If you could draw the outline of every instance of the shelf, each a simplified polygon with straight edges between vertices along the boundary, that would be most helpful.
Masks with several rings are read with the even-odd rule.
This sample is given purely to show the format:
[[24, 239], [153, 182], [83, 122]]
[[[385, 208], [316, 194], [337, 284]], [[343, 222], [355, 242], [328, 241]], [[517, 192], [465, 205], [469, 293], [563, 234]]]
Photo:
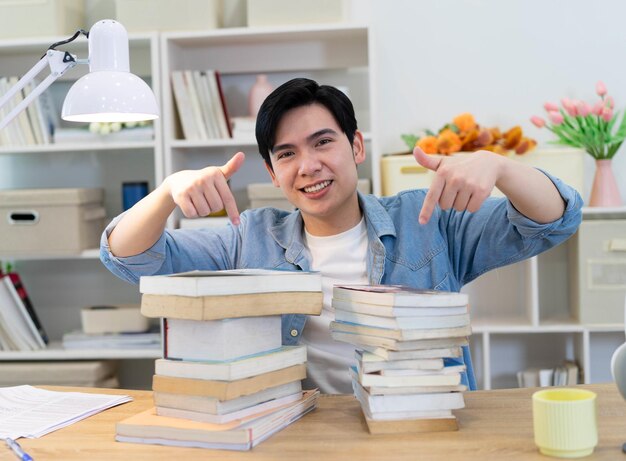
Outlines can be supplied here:
[[626, 219], [626, 207], [583, 207], [582, 210], [584, 220], [624, 219]]
[[4, 255], [0, 254], [0, 260], [12, 261], [41, 260], [61, 260], [65, 259], [69, 260], [80, 259], [99, 259], [100, 250], [96, 248], [94, 249], [89, 249], [77, 254], [44, 254], [22, 255]]
[[63, 349], [60, 342], [54, 342], [49, 345], [47, 349], [34, 351], [0, 351], [0, 361], [26, 361], [49, 360], [81, 360], [122, 359], [156, 359], [162, 357], [162, 352], [161, 348], [151, 349], [123, 349], [119, 350], [115, 349]]
[[65, 144], [34, 145], [30, 146], [18, 146], [14, 147], [8, 146], [4, 146], [0, 147], [0, 155], [24, 154], [31, 153], [49, 153], [70, 152], [93, 151], [125, 151], [155, 149], [155, 141], [145, 141], [147, 142], [101, 143], [87, 143]]

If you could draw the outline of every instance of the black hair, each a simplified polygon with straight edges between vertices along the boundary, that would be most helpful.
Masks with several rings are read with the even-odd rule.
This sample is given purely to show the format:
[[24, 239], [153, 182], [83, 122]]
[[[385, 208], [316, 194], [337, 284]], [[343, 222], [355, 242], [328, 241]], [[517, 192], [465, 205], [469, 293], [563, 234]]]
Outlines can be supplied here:
[[341, 91], [334, 87], [327, 85], [320, 85], [311, 79], [301, 78], [296, 78], [286, 82], [274, 90], [263, 102], [258, 112], [255, 132], [259, 151], [267, 165], [271, 168], [271, 151], [275, 144], [276, 129], [284, 114], [288, 111], [295, 108], [316, 103], [323, 105], [332, 115], [352, 145], [357, 127], [357, 123], [353, 106], [349, 98]]

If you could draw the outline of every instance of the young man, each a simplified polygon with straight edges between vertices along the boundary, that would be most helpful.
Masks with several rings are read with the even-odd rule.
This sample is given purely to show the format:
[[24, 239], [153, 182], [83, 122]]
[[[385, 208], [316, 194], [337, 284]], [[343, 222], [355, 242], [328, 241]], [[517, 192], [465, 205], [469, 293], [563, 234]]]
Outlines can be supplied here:
[[[392, 197], [379, 198], [357, 193], [357, 166], [365, 160], [365, 149], [350, 100], [337, 89], [306, 79], [294, 79], [277, 88], [264, 102], [258, 114], [256, 132], [258, 146], [274, 185], [280, 188], [297, 210], [290, 212], [269, 208], [247, 210], [240, 215], [226, 182], [244, 162], [244, 153], [238, 153], [222, 167], [209, 167], [195, 171], [180, 171], [168, 177], [158, 188], [107, 227], [102, 237], [101, 260], [114, 274], [136, 284], [140, 276], [206, 269], [260, 268], [322, 271], [325, 308], [321, 317], [293, 315], [283, 317], [283, 343], [292, 345], [300, 341], [308, 345], [309, 383], [328, 393], [352, 393], [347, 367], [354, 359], [354, 347], [331, 340], [327, 326], [334, 316], [330, 305], [333, 283], [403, 284], [418, 288], [454, 291], [489, 270], [528, 258], [561, 243], [574, 233], [580, 223], [582, 200], [575, 191], [557, 179], [496, 154], [484, 151], [462, 156], [446, 157], [430, 156], [415, 148], [415, 161], [437, 173], [429, 190], [406, 191]], [[178, 205], [186, 217], [202, 216], [225, 208], [233, 224], [219, 229], [165, 231], [166, 219]], [[466, 385], [476, 388], [469, 352], [465, 347], [463, 361], [467, 366]], [[487, 198], [495, 185], [506, 195], [506, 199]]]

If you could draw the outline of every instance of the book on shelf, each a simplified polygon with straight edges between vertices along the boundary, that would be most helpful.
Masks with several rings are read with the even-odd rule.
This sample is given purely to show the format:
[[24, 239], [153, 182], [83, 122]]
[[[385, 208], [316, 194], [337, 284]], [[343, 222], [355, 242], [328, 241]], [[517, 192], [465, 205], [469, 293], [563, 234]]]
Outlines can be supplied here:
[[367, 314], [358, 313], [335, 309], [335, 319], [342, 322], [392, 329], [408, 330], [412, 329], [443, 328], [451, 328], [469, 325], [469, 314], [437, 316], [399, 317], [385, 317]]
[[201, 104], [194, 80], [193, 76], [193, 72], [189, 70], [185, 70], [183, 73], [183, 79], [189, 98], [193, 115], [195, 120], [195, 125], [198, 131], [199, 139], [210, 139], [207, 130], [207, 121], [206, 121], [202, 111]]
[[212, 139], [217, 139], [221, 137], [219, 131], [218, 123], [215, 117], [215, 112], [212, 106], [212, 99], [208, 83], [205, 72], [195, 71], [191, 71], [192, 77], [198, 97], [207, 135], [207, 138]]
[[218, 424], [194, 421], [186, 419], [157, 416], [155, 407], [116, 423], [116, 441], [127, 442], [205, 448], [239, 450], [248, 450], [314, 409], [319, 395], [319, 391], [305, 391], [301, 399], [266, 415], [247, 421], [232, 421], [228, 423]]
[[282, 346], [281, 323], [281, 316], [275, 316], [247, 317], [200, 321], [183, 319], [169, 318], [163, 318], [163, 356], [167, 359], [175, 359], [191, 361], [228, 361], [259, 354], [278, 349]]
[[267, 388], [253, 394], [243, 396], [227, 400], [221, 400], [215, 397], [205, 396], [187, 395], [174, 393], [156, 392], [153, 393], [154, 402], [156, 406], [196, 411], [218, 415], [222, 415], [232, 413], [261, 403], [275, 400], [290, 395], [302, 392], [302, 386], [301, 381], [298, 380]]
[[199, 379], [230, 381], [242, 379], [300, 364], [306, 363], [306, 346], [283, 346], [276, 350], [236, 360], [225, 362], [209, 362], [205, 361], [199, 362], [184, 360], [157, 359], [155, 363], [155, 374], [164, 376]]
[[200, 140], [200, 132], [197, 126], [189, 93], [183, 71], [173, 71], [171, 74], [171, 82], [175, 104], [177, 110], [184, 139], [191, 140]]
[[468, 325], [461, 327], [429, 329], [411, 329], [407, 330], [391, 329], [367, 326], [344, 322], [332, 321], [330, 325], [331, 332], [339, 332], [359, 334], [399, 340], [404, 341], [427, 339], [465, 337], [471, 335], [471, 327]]
[[468, 302], [468, 296], [462, 293], [420, 289], [416, 289], [411, 287], [400, 285], [336, 285], [333, 289], [333, 299], [387, 306], [402, 307], [424, 307], [428, 308], [439, 307], [450, 307], [467, 306]]
[[227, 400], [255, 393], [274, 386], [304, 379], [306, 375], [306, 364], [300, 364], [239, 380], [230, 381], [208, 380], [185, 378], [180, 378], [154, 375], [152, 388], [154, 392], [174, 393], [186, 395], [207, 396], [214, 397], [221, 400]]
[[221, 73], [218, 71], [214, 71], [215, 82], [216, 84], [221, 110], [220, 126], [223, 137], [227, 138], [231, 138], [233, 137], [228, 108], [227, 106], [222, 84]]
[[8, 350], [18, 350], [25, 351], [43, 349], [46, 345], [28, 311], [16, 289], [11, 279], [8, 275], [0, 275], [0, 323], [2, 323], [2, 331], [3, 335], [2, 346]]
[[243, 421], [255, 419], [276, 411], [297, 401], [302, 398], [302, 392], [298, 392], [293, 394], [269, 401], [261, 402], [257, 404], [231, 413], [219, 415], [193, 410], [181, 409], [156, 406], [157, 415], [178, 418], [182, 418], [197, 421], [218, 424], [228, 423], [237, 420]]
[[44, 343], [48, 344], [49, 340], [48, 336], [38, 316], [20, 276], [17, 272], [13, 271], [6, 274], [14, 285], [16, 291], [22, 302], [23, 307], [25, 308], [40, 336]]
[[383, 317], [399, 317], [444, 316], [466, 314], [468, 310], [467, 306], [435, 307], [411, 307], [375, 304], [364, 302], [352, 301], [344, 299], [338, 299], [332, 298], [332, 307], [339, 310], [372, 315]]
[[158, 332], [139, 332], [111, 333], [91, 334], [85, 333], [81, 330], [69, 332], [64, 334], [62, 338], [62, 344], [65, 349], [161, 349], [161, 334]]
[[199, 296], [191, 296], [156, 294], [143, 294], [141, 301], [141, 313], [147, 317], [157, 318], [164, 317], [202, 321], [228, 318], [255, 317], [274, 315], [280, 315], [289, 313], [311, 315], [320, 315], [324, 296], [321, 291], [291, 291], [260, 293], [252, 293]]
[[321, 274], [317, 272], [295, 271], [260, 269], [233, 269], [235, 270], [212, 271], [194, 271], [169, 275], [147, 276], [140, 277], [140, 292], [144, 294], [167, 295], [175, 295], [192, 297], [241, 294], [284, 292], [286, 286], [291, 291], [298, 292], [302, 291], [321, 292]]
[[333, 339], [351, 344], [358, 348], [366, 346], [383, 348], [392, 351], [415, 350], [448, 347], [461, 347], [468, 344], [467, 337], [449, 338], [439, 338], [418, 340], [404, 341], [389, 338], [336, 331], [332, 331], [331, 335]]
[[565, 360], [563, 363], [554, 367], [538, 368], [533, 367], [517, 372], [518, 387], [537, 387], [560, 386], [569, 386], [579, 384], [579, 368], [577, 362], [570, 360]]

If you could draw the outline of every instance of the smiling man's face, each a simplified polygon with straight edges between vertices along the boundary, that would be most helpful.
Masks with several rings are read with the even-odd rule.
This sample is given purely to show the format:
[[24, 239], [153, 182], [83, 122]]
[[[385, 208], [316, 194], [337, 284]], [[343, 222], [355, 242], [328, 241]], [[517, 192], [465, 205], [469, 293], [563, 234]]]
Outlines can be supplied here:
[[352, 145], [328, 109], [319, 103], [293, 108], [284, 114], [277, 127], [275, 144], [272, 150], [271, 157], [273, 172], [269, 169], [274, 185], [281, 188], [288, 200], [301, 211], [307, 231], [315, 235], [333, 235], [349, 229], [356, 225], [361, 217], [356, 190], [358, 178], [356, 165], [365, 161], [365, 151], [361, 132], [357, 131]]

